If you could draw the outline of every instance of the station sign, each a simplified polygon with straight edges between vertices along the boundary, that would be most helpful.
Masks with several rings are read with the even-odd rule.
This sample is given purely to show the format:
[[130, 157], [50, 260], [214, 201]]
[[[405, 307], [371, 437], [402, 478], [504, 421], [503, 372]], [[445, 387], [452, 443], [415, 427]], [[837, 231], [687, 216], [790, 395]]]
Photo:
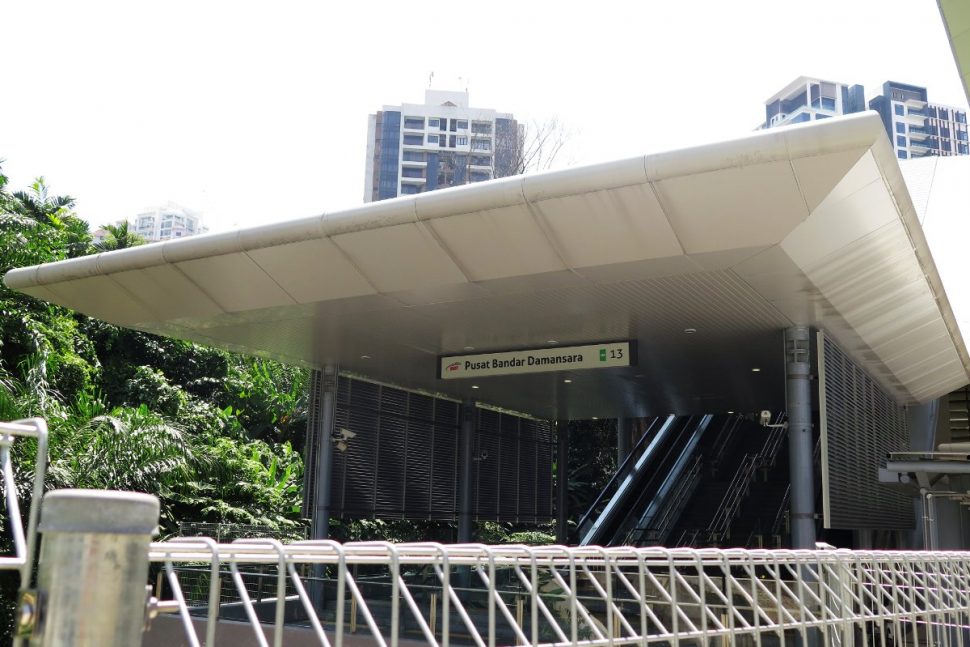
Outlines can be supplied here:
[[439, 356], [438, 379], [460, 379], [478, 377], [624, 367], [636, 365], [636, 341], [630, 340], [595, 343], [573, 346], [561, 346], [498, 352], [443, 356]]

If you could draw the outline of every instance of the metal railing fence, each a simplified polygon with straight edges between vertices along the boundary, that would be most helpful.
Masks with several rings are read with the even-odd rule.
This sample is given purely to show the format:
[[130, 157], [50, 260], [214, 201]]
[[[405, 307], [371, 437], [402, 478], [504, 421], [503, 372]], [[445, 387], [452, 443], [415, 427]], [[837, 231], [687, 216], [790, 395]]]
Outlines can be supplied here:
[[[150, 560], [161, 563], [189, 645], [212, 645], [222, 598], [221, 578], [230, 578], [256, 643], [283, 645], [286, 618], [299, 617], [321, 646], [340, 645], [352, 635], [369, 637], [376, 644], [394, 646], [411, 637], [431, 645], [468, 644], [560, 645], [705, 644], [809, 644], [810, 639], [829, 645], [963, 645], [965, 631], [970, 625], [970, 554], [921, 552], [559, 547], [363, 543], [244, 541], [221, 545], [200, 539], [151, 544]], [[206, 606], [193, 609], [206, 615], [205, 637], [198, 635], [181, 585], [179, 564], [209, 564], [212, 584]], [[243, 573], [256, 566], [275, 567], [269, 596], [270, 608], [258, 610]], [[314, 590], [318, 580], [300, 574], [317, 569], [327, 571], [327, 597]]]

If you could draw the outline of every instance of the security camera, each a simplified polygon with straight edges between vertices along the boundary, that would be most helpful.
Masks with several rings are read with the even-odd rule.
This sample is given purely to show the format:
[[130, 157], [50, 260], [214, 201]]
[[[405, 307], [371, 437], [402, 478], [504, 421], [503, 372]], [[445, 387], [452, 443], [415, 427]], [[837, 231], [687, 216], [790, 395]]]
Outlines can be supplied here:
[[760, 418], [759, 418], [761, 426], [768, 426], [771, 421], [771, 412], [768, 410], [762, 410], [760, 413]]

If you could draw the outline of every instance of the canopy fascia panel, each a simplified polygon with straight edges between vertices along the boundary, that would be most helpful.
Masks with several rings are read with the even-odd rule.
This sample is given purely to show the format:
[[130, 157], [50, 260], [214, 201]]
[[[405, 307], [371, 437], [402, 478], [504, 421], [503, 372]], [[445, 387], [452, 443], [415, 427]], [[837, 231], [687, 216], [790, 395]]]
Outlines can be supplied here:
[[[113, 323], [310, 366], [335, 362], [351, 371], [457, 397], [474, 397], [546, 418], [645, 414], [655, 412], [754, 408], [779, 400], [782, 374], [779, 330], [795, 324], [821, 327], [901, 402], [923, 402], [967, 383], [970, 361], [879, 116], [866, 113], [756, 133], [737, 140], [560, 171], [515, 177], [385, 201], [315, 217], [162, 243], [15, 270], [5, 276], [7, 286]], [[623, 338], [638, 339], [642, 365], [612, 372], [586, 371], [571, 377], [584, 388], [581, 399], [562, 389], [564, 375], [550, 374], [522, 379], [490, 378], [473, 391], [469, 382], [436, 380], [436, 355]], [[749, 367], [767, 365], [769, 369], [755, 379]]]

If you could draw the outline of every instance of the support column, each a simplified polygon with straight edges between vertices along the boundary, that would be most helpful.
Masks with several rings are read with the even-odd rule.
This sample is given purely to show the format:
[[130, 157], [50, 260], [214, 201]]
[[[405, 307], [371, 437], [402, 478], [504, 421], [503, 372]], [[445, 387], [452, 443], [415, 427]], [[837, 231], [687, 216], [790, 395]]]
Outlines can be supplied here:
[[461, 422], [459, 444], [459, 453], [460, 467], [458, 475], [459, 498], [458, 503], [458, 510], [459, 514], [457, 543], [470, 543], [473, 539], [472, 480], [472, 469], [474, 445], [474, 439], [477, 429], [477, 411], [474, 400], [466, 400], [462, 403], [461, 414]]
[[814, 475], [810, 355], [810, 330], [806, 327], [793, 327], [785, 331], [786, 365], [786, 385], [789, 443], [791, 493], [790, 499], [792, 547], [796, 549], [814, 549], [816, 538], [815, 528]]
[[337, 369], [334, 365], [322, 368], [317, 392], [311, 401], [316, 404], [316, 466], [306, 466], [316, 471], [315, 489], [314, 493], [311, 535], [311, 539], [328, 539], [329, 533], [333, 453], [333, 445], [332, 436], [334, 429], [337, 377]]
[[616, 418], [617, 432], [617, 467], [620, 466], [630, 453], [632, 442], [631, 444], [632, 421], [630, 418]]
[[555, 422], [557, 437], [556, 501], [557, 521], [556, 529], [557, 543], [565, 545], [568, 541], [568, 476], [569, 423], [563, 419]]

